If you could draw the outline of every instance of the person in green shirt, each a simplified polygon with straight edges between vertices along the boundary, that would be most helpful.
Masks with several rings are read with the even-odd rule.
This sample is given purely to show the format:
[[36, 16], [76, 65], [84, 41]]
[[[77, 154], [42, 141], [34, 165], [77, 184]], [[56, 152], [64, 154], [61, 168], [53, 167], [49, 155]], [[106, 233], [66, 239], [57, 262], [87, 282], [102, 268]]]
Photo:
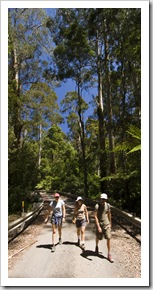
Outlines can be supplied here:
[[99, 251], [98, 244], [99, 244], [99, 240], [103, 240], [103, 236], [107, 241], [108, 256], [107, 257], [109, 261], [113, 263], [114, 261], [110, 252], [110, 248], [111, 230], [111, 214], [110, 205], [107, 201], [108, 197], [106, 193], [102, 193], [100, 196], [100, 202], [95, 205], [95, 211], [94, 215], [96, 227], [96, 246], [95, 251], [98, 255]]

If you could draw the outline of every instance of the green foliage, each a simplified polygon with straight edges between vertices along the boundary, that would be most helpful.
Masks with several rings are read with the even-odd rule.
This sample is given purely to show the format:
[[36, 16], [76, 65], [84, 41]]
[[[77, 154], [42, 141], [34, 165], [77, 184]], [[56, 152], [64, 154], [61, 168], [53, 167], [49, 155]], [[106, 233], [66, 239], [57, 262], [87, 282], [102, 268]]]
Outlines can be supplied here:
[[130, 126], [128, 130], [127, 129], [127, 133], [128, 133], [133, 137], [139, 140], [141, 140], [141, 130], [135, 126]]
[[89, 197], [92, 197], [90, 198], [95, 199], [99, 197], [100, 185], [100, 176], [99, 176], [96, 174], [90, 175], [92, 174], [88, 175], [89, 191]]
[[66, 136], [59, 127], [54, 125], [49, 129], [48, 134], [44, 140], [43, 145], [43, 156], [40, 168], [41, 179], [39, 183], [37, 184], [37, 188], [43, 188], [47, 190], [54, 190], [57, 188], [64, 191], [68, 191], [72, 190], [72, 183], [73, 185], [73, 190], [77, 190], [78, 182], [77, 174], [78, 176], [77, 163], [77, 154], [72, 145], [68, 141]]
[[[128, 133], [134, 138], [140, 140], [141, 140], [141, 130], [135, 126], [131, 126], [127, 132]], [[136, 146], [127, 153], [128, 154], [130, 154], [137, 151], [141, 150], [141, 144], [139, 144]]]
[[[85, 174], [88, 182], [88, 196], [94, 199], [99, 196], [101, 189], [101, 181], [105, 182], [110, 203], [141, 216], [141, 121], [140, 117], [141, 105], [141, 16], [141, 9], [100, 9], [96, 8], [82, 9], [56, 9], [56, 16], [52, 19], [48, 19], [43, 9], [9, 9], [8, 81], [8, 141], [9, 213], [21, 212], [21, 201], [25, 201], [26, 210], [31, 207], [30, 192], [35, 189], [56, 190], [84, 194]], [[100, 150], [100, 129], [98, 124], [99, 100], [96, 92], [93, 96], [93, 102], [89, 103], [88, 94], [85, 100], [83, 93], [96, 85], [98, 90], [97, 63], [101, 62], [103, 108], [104, 134], [105, 147]], [[59, 114], [58, 99], [53, 88], [57, 79], [63, 81], [69, 78], [76, 82], [77, 92], [69, 91], [63, 98]], [[69, 132], [65, 135], [59, 126], [63, 120], [63, 115], [68, 126]], [[110, 173], [110, 164], [112, 153], [114, 154], [115, 166], [114, 174]], [[100, 171], [100, 162], [102, 155], [106, 156], [103, 160], [106, 168], [106, 174]], [[88, 118], [86, 114], [89, 104], [93, 111]], [[110, 149], [110, 137], [113, 142]], [[110, 89], [111, 97], [109, 98], [108, 89]]]
[[28, 141], [20, 151], [16, 150], [12, 150], [9, 155], [8, 171], [9, 179], [9, 186], [8, 190], [9, 198], [9, 213], [10, 213], [21, 210], [21, 204], [22, 200], [26, 200], [28, 204], [29, 192], [30, 192], [34, 189], [37, 182], [38, 175], [37, 160], [37, 144], [35, 143], [28, 143]]
[[131, 150], [126, 154], [128, 154], [141, 150], [141, 145], [142, 144], [138, 145]]

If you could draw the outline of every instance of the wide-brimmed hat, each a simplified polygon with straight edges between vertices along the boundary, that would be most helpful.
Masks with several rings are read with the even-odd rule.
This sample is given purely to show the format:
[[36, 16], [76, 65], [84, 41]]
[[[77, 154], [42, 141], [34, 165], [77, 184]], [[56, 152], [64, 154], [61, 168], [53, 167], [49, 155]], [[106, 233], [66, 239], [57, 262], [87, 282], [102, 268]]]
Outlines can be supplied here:
[[106, 193], [102, 193], [100, 196], [101, 199], [106, 199], [107, 201], [108, 197]]
[[80, 200], [84, 201], [83, 200], [83, 199], [80, 195], [78, 198], [77, 196], [76, 202]]

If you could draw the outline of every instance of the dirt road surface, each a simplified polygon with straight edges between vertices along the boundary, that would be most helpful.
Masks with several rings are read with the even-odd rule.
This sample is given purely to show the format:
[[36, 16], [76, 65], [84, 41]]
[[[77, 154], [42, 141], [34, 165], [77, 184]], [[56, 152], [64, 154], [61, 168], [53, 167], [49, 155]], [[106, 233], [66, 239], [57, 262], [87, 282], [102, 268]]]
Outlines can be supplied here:
[[[35, 238], [36, 242], [24, 250], [21, 255], [19, 255], [13, 266], [8, 270], [8, 278], [113, 278], [126, 277], [126, 268], [121, 262], [119, 252], [112, 248], [112, 254], [115, 261], [111, 264], [107, 259], [107, 253], [106, 240], [100, 241], [99, 247], [100, 253], [96, 256], [95, 249], [95, 240], [94, 223], [93, 212], [89, 208], [90, 223], [86, 226], [85, 248], [84, 252], [80, 247], [77, 246], [77, 239], [76, 228], [74, 224], [72, 224], [72, 215], [74, 207], [74, 201], [64, 198], [66, 202], [66, 220], [63, 224], [62, 237], [62, 244], [59, 246], [58, 239], [58, 234], [56, 234], [56, 249], [54, 253], [51, 252], [51, 225], [49, 221], [47, 224], [42, 223], [40, 232]], [[112, 233], [112, 242], [113, 240], [113, 231]], [[135, 255], [139, 256], [140, 252]], [[121, 238], [120, 241], [122, 243]]]

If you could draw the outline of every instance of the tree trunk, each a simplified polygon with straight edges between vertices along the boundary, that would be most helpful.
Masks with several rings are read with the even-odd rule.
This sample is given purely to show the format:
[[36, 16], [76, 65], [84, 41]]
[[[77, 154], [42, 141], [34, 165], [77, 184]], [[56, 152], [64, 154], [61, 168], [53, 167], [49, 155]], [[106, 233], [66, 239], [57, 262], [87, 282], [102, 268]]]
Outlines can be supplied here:
[[[125, 139], [125, 133], [126, 129], [125, 124], [125, 99], [126, 93], [125, 84], [124, 67], [124, 63], [122, 60], [121, 65], [121, 97], [122, 95], [121, 104], [121, 120], [122, 124], [121, 133], [121, 143], [123, 143]], [[121, 156], [121, 161], [123, 172], [125, 172], [125, 168], [126, 164], [125, 155], [124, 151], [122, 151]]]
[[109, 56], [109, 46], [107, 34], [108, 29], [106, 30], [104, 34], [105, 55], [105, 60], [106, 78], [106, 84], [107, 98], [107, 102], [108, 120], [108, 125], [109, 143], [109, 149], [110, 153], [109, 158], [109, 168], [110, 174], [113, 173], [114, 175], [115, 171], [115, 159], [113, 150], [114, 148], [114, 139], [112, 133], [112, 107], [111, 90], [110, 75], [110, 71], [109, 67], [110, 63]]
[[[13, 67], [14, 73], [13, 77], [14, 85], [14, 89], [16, 97], [16, 101], [14, 103], [14, 115], [13, 119], [14, 127], [14, 132], [16, 139], [16, 147], [19, 148], [21, 147], [21, 135], [23, 124], [21, 123], [20, 114], [20, 106], [19, 102], [20, 94], [20, 85], [19, 66], [17, 53], [16, 44], [15, 40], [12, 40], [12, 44], [13, 48], [12, 50], [13, 62]], [[16, 19], [14, 19], [14, 27], [16, 27]]]
[[41, 143], [42, 135], [42, 126], [40, 123], [39, 128], [39, 151], [38, 160], [38, 164], [39, 168], [41, 164], [41, 157], [42, 147]]
[[[99, 127], [99, 138], [100, 156], [100, 174], [101, 178], [106, 177], [106, 163], [105, 144], [105, 134], [104, 121], [103, 104], [102, 85], [102, 73], [101, 66], [102, 68], [101, 59], [101, 51], [99, 47], [98, 32], [97, 33], [97, 43], [96, 41], [97, 49], [97, 66], [98, 84], [98, 102], [97, 111]], [[101, 191], [105, 191], [106, 189], [106, 182], [102, 181], [101, 182]]]
[[79, 120], [80, 136], [82, 152], [83, 162], [84, 179], [84, 196], [88, 196], [88, 190], [87, 173], [86, 159], [85, 144], [85, 138], [84, 127], [84, 123], [82, 119], [81, 110], [81, 100], [80, 87], [79, 83], [77, 84], [78, 88], [78, 100], [79, 108], [78, 112]]
[[14, 79], [15, 83], [14, 88], [16, 96], [16, 102], [14, 104], [14, 119], [13, 117], [14, 125], [14, 132], [16, 139], [16, 144], [17, 148], [20, 148], [21, 146], [21, 135], [23, 124], [21, 123], [20, 114], [20, 106], [19, 102], [20, 94], [20, 90], [19, 73], [19, 67], [17, 54], [15, 41], [14, 40], [13, 55], [13, 61], [14, 75]]

